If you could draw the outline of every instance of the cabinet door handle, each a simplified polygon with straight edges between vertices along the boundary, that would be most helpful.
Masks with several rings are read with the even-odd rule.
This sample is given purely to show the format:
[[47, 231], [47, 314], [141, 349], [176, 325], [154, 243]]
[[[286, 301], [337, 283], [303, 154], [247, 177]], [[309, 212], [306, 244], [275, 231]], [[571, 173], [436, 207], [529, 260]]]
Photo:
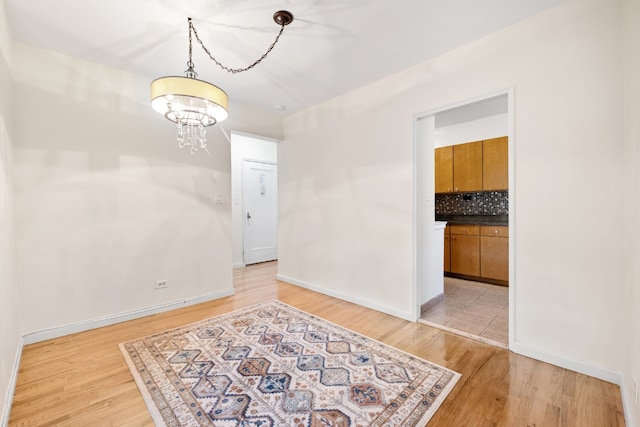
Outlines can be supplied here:
[[498, 230], [494, 230], [494, 234], [499, 234], [499, 231]]

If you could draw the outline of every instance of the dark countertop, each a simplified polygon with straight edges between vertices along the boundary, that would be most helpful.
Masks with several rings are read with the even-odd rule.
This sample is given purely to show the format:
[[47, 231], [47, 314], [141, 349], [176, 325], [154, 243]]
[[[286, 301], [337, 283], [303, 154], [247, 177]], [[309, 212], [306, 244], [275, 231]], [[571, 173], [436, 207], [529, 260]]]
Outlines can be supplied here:
[[468, 224], [485, 225], [508, 226], [508, 215], [436, 215], [435, 220], [438, 221], [447, 221], [448, 224]]

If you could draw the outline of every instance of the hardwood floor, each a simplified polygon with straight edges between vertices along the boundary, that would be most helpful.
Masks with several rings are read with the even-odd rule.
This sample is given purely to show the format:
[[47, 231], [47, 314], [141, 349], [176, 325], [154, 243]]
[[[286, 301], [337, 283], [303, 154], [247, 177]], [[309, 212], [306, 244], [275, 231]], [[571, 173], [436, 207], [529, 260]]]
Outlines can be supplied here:
[[9, 424], [15, 426], [67, 425], [74, 426], [152, 426], [152, 421], [118, 347], [119, 343], [172, 328], [271, 299], [276, 299], [461, 373], [462, 377], [430, 422], [428, 426], [625, 426], [618, 386], [420, 324], [407, 321], [275, 280], [276, 263], [264, 263], [234, 271], [235, 295], [218, 300], [26, 346], [23, 352]]

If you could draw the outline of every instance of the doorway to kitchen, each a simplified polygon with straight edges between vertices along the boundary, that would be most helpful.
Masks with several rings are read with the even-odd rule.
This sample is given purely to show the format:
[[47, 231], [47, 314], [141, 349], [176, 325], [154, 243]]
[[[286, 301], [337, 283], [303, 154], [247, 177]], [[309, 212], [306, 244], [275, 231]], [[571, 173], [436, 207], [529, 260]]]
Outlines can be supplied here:
[[[420, 322], [505, 348], [513, 331], [513, 276], [513, 233], [509, 233], [514, 223], [509, 214], [513, 206], [513, 183], [512, 90], [496, 94], [416, 116], [415, 136], [416, 202], [416, 293]], [[499, 171], [502, 175], [495, 179], [495, 171]], [[456, 183], [452, 183], [455, 169]]]

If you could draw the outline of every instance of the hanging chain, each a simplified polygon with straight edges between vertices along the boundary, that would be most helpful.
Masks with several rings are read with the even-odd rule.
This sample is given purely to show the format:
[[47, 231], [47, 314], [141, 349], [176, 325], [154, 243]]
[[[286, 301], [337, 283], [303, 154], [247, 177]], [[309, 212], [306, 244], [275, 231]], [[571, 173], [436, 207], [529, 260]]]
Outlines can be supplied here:
[[192, 35], [191, 31], [193, 27], [192, 21], [191, 18], [188, 18], [189, 32], [189, 37], [188, 35], [189, 43], [189, 59], [187, 63], [188, 69], [191, 70], [193, 69], [194, 65], [192, 61]]
[[257, 65], [263, 60], [265, 59], [275, 46], [283, 32], [286, 24], [282, 24], [279, 32], [274, 41], [263, 55], [252, 64], [244, 68], [238, 68], [236, 69], [227, 67], [217, 60], [204, 45], [199, 37], [191, 19], [192, 18], [188, 18], [189, 26], [189, 62], [186, 64], [191, 68], [193, 68], [192, 55], [192, 32], [197, 41], [212, 61], [213, 61], [222, 69], [230, 73], [234, 74], [246, 71], [251, 69]]

